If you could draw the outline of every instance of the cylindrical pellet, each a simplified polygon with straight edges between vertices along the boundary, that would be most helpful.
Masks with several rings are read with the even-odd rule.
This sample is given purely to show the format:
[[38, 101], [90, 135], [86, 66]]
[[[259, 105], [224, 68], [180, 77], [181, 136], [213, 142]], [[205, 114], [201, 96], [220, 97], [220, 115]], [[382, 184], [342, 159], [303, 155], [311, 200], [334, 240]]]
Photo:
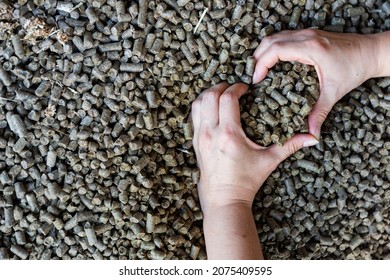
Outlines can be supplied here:
[[130, 14], [128, 14], [126, 13], [125, 2], [123, 1], [117, 1], [116, 4], [116, 10], [118, 21], [119, 22], [123, 22], [130, 21], [131, 19]]
[[146, 99], [148, 103], [149, 108], [158, 108], [160, 101], [160, 99], [157, 91], [153, 90], [147, 90], [145, 94], [146, 98]]
[[296, 28], [298, 25], [302, 11], [302, 9], [298, 6], [294, 8], [292, 14], [290, 18], [289, 25], [290, 28]]
[[12, 84], [12, 81], [7, 72], [4, 70], [3, 65], [0, 64], [0, 79], [3, 84], [8, 87], [9, 86]]
[[198, 51], [200, 55], [202, 61], [204, 61], [210, 58], [210, 55], [207, 47], [201, 38], [196, 39], [196, 40], [198, 47]]
[[4, 260], [9, 259], [9, 257], [8, 250], [6, 248], [2, 247], [0, 249], [0, 260]]
[[253, 56], [248, 56], [248, 57], [246, 61], [245, 70], [245, 74], [249, 76], [253, 76], [254, 71], [256, 63], [256, 62]]
[[86, 10], [85, 9], [85, 14], [87, 17], [89, 21], [89, 23], [93, 24], [99, 20], [98, 16], [97, 16], [95, 11], [93, 7], [92, 6], [88, 6]]
[[239, 22], [242, 16], [245, 11], [245, 7], [242, 5], [236, 5], [232, 13], [231, 21], [231, 25], [234, 26]]
[[306, 117], [310, 112], [312, 108], [308, 103], [304, 103], [299, 113], [301, 116]]
[[262, 116], [264, 121], [268, 124], [272, 126], [273, 127], [277, 125], [278, 124], [278, 120], [274, 115], [269, 112], [265, 112]]
[[351, 250], [355, 250], [356, 248], [365, 242], [363, 238], [360, 235], [356, 235], [350, 242], [350, 246]]
[[122, 51], [122, 46], [121, 42], [113, 42], [115, 43], [111, 43], [103, 44], [99, 45], [99, 50], [102, 52], [107, 52], [118, 51]]
[[158, 38], [156, 39], [155, 39], [153, 44], [151, 48], [149, 49], [150, 53], [154, 54], [158, 54], [161, 50], [163, 46], [164, 41], [162, 39]]
[[186, 140], [191, 140], [193, 136], [193, 133], [192, 124], [188, 123], [184, 123], [183, 126], [183, 130], [184, 136]]
[[209, 64], [203, 76], [204, 80], [207, 81], [211, 81], [211, 80], [215, 73], [218, 68], [219, 65], [219, 61], [215, 59], [212, 59]]
[[242, 64], [237, 64], [235, 68], [234, 69], [235, 74], [239, 77], [243, 76], [244, 70], [245, 70], [245, 66]]
[[156, 219], [152, 214], [148, 213], [147, 212], [146, 219], [146, 232], [149, 233], [153, 233], [156, 223]]
[[95, 231], [89, 222], [88, 222], [84, 224], [84, 229], [87, 239], [88, 243], [90, 246], [94, 246], [97, 242], [98, 241], [96, 235]]
[[277, 90], [273, 89], [270, 95], [275, 101], [279, 103], [279, 105], [283, 106], [287, 104], [288, 104], [288, 99], [278, 92]]
[[177, 0], [177, 4], [181, 7], [183, 7], [189, 3], [190, 2], [192, 1], [190, 0]]
[[26, 243], [26, 237], [24, 231], [18, 231], [14, 234], [17, 244], [20, 245], [25, 245]]
[[49, 150], [47, 154], [46, 161], [46, 165], [50, 168], [51, 168], [55, 167], [56, 163], [57, 157], [56, 153], [52, 150]]
[[49, 81], [43, 80], [40, 84], [35, 91], [35, 93], [38, 97], [42, 97], [47, 91], [51, 86], [51, 83]]
[[17, 136], [21, 138], [22, 137], [27, 138], [27, 134], [28, 134], [25, 124], [20, 116], [21, 115], [13, 114], [7, 114], [7, 121], [10, 128]]
[[366, 13], [365, 9], [363, 8], [365, 7], [352, 7], [348, 9], [347, 10], [347, 16], [349, 17], [353, 17], [360, 16]]
[[137, 19], [137, 23], [140, 28], [145, 28], [147, 23], [147, 15], [148, 1], [146, 0], [139, 0], [139, 11]]
[[62, 190], [62, 189], [58, 183], [54, 182], [53, 183], [49, 183], [48, 185], [48, 189], [50, 196], [54, 199], [56, 199], [60, 194]]
[[25, 195], [27, 191], [27, 187], [24, 183], [18, 182], [14, 184], [16, 197], [20, 199], [24, 198]]
[[137, 57], [141, 57], [142, 54], [144, 49], [144, 40], [145, 42], [144, 38], [139, 38], [135, 40], [133, 46], [133, 55]]
[[150, 157], [146, 155], [142, 157], [133, 165], [133, 170], [137, 173], [139, 173], [150, 161]]
[[11, 41], [14, 48], [15, 54], [21, 59], [23, 59], [25, 56], [25, 50], [23, 44], [19, 35], [14, 35], [13, 37], [12, 35]]
[[286, 96], [287, 99], [297, 104], [299, 104], [305, 101], [305, 98], [300, 95], [295, 93], [291, 91], [289, 91]]
[[15, 245], [15, 244], [11, 246], [10, 251], [21, 259], [27, 259], [27, 258], [29, 254], [27, 250], [21, 246], [17, 245]]
[[263, 11], [267, 9], [270, 2], [270, 0], [260, 0], [258, 7], [261, 11]]
[[185, 43], [182, 43], [180, 48], [186, 58], [191, 65], [193, 65], [195, 64], [197, 60], [194, 54], [193, 54]]
[[24, 138], [19, 138], [17, 142], [15, 143], [13, 147], [13, 151], [16, 153], [20, 153], [26, 146], [28, 143], [26, 139]]
[[78, 222], [77, 219], [77, 215], [76, 215], [71, 218], [65, 223], [64, 228], [66, 230], [70, 230], [77, 226]]
[[301, 168], [305, 169], [305, 170], [314, 172], [315, 173], [319, 173], [319, 166], [314, 162], [308, 160], [300, 159], [296, 161], [298, 167]]
[[120, 70], [122, 71], [134, 73], [138, 72], [142, 72], [144, 69], [144, 65], [141, 63], [121, 63], [120, 66]]
[[7, 227], [11, 227], [15, 224], [14, 213], [14, 209], [11, 207], [8, 207], [4, 208], [4, 220], [5, 224]]
[[224, 64], [228, 61], [229, 57], [229, 53], [228, 50], [224, 49], [221, 50], [223, 51], [221, 51], [218, 59], [219, 59], [220, 64]]

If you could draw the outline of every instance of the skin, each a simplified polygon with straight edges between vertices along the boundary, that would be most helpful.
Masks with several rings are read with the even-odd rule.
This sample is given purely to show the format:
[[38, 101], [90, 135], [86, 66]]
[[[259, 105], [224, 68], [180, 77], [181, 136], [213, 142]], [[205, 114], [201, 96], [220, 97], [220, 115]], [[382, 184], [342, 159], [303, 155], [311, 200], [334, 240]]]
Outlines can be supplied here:
[[201, 177], [198, 188], [202, 209], [204, 213], [204, 229], [208, 259], [259, 259], [263, 258], [251, 209], [254, 197], [264, 181], [277, 166], [283, 160], [303, 146], [315, 145], [319, 142], [310, 134], [296, 135], [283, 146], [274, 145], [267, 148], [262, 147], [249, 140], [242, 129], [240, 121], [239, 99], [249, 88], [244, 84], [237, 84], [230, 86], [226, 83], [222, 83], [211, 88], [202, 93], [192, 105], [192, 119], [194, 127], [194, 137], [193, 141], [196, 154], [201, 173]]
[[219, 84], [205, 91], [193, 102], [191, 115], [194, 128], [194, 136], [193, 143], [201, 174], [198, 190], [202, 209], [204, 213], [204, 230], [208, 259], [262, 259], [263, 255], [251, 209], [255, 195], [266, 179], [279, 163], [304, 146], [317, 145], [321, 126], [332, 106], [345, 94], [369, 78], [390, 75], [389, 53], [390, 33], [386, 32], [378, 35], [336, 34], [313, 30], [286, 31], [264, 39], [254, 54], [257, 61], [254, 82], [260, 82], [266, 75], [268, 70], [280, 60], [293, 61], [314, 65], [319, 77], [321, 94], [309, 117], [309, 130], [311, 134], [302, 134], [296, 135], [282, 146], [261, 147], [247, 138], [241, 126], [239, 107], [239, 98], [248, 90], [245, 84], [237, 84], [230, 86], [226, 83]]

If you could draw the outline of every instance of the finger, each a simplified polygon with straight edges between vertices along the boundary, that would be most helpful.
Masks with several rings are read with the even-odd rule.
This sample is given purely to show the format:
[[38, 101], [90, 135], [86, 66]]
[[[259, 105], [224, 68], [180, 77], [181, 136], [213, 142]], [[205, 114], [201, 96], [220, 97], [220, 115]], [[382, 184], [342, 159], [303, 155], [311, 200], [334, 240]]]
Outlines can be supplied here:
[[269, 147], [266, 151], [266, 158], [269, 162], [269, 166], [270, 166], [274, 169], [284, 160], [302, 148], [305, 147], [313, 146], [319, 143], [317, 139], [313, 135], [309, 134], [297, 134], [289, 140], [282, 146], [275, 144]]
[[331, 92], [332, 90], [326, 89], [322, 90], [318, 99], [312, 110], [309, 115], [308, 118], [309, 133], [313, 135], [318, 139], [320, 139], [321, 127], [327, 116], [336, 102], [338, 100], [334, 100], [334, 96], [336, 96], [336, 92]]
[[214, 127], [218, 125], [219, 121], [219, 100], [220, 96], [229, 86], [229, 84], [225, 82], [216, 85], [210, 88], [202, 93], [202, 101], [200, 109], [201, 110], [200, 115], [202, 123], [207, 123]]
[[259, 59], [262, 55], [269, 47], [271, 45], [274, 43], [284, 41], [298, 41], [306, 39], [308, 37], [304, 34], [302, 34], [302, 30], [295, 31], [289, 30], [285, 30], [280, 32], [279, 32], [270, 36], [268, 36], [262, 39], [260, 44], [255, 51], [253, 55], [255, 59]]
[[304, 64], [315, 65], [315, 64], [312, 58], [310, 48], [305, 47], [308, 46], [302, 41], [279, 41], [271, 44], [262, 54], [257, 60], [255, 69], [253, 77], [253, 83], [257, 83], [264, 79], [270, 68], [271, 68], [279, 61], [297, 61]]
[[194, 137], [196, 136], [199, 130], [200, 125], [201, 121], [201, 113], [200, 115], [201, 110], [202, 96], [198, 96], [198, 98], [192, 102], [191, 111], [189, 119], [191, 119], [193, 124], [194, 132]]
[[248, 89], [248, 85], [242, 83], [238, 83], [231, 86], [227, 89], [224, 92], [220, 97], [219, 118], [219, 124], [229, 124], [234, 123], [240, 125], [241, 119], [240, 121], [240, 116], [239, 101], [240, 97], [246, 93]]
[[303, 42], [311, 39], [321, 34], [323, 32], [319, 30], [314, 30], [310, 28], [309, 29], [299, 30], [294, 31], [290, 30], [285, 30], [277, 33], [270, 36], [265, 37], [255, 51], [253, 55], [257, 61], [268, 49], [272, 44], [279, 42]]

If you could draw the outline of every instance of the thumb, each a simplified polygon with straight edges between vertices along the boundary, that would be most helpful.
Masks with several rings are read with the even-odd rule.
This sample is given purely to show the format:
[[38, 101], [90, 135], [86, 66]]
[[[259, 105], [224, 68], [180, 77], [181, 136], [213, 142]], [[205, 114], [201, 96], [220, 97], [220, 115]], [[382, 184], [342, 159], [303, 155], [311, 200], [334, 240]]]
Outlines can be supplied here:
[[330, 111], [335, 103], [335, 102], [332, 97], [334, 94], [325, 89], [323, 90], [322, 90], [320, 95], [317, 101], [309, 115], [308, 118], [309, 133], [313, 135], [318, 139], [320, 138], [321, 128], [322, 125]]
[[278, 160], [278, 164], [299, 150], [304, 147], [308, 147], [316, 145], [319, 143], [318, 141], [313, 135], [309, 134], [297, 134], [289, 140], [282, 146], [275, 144], [270, 147], [269, 150]]

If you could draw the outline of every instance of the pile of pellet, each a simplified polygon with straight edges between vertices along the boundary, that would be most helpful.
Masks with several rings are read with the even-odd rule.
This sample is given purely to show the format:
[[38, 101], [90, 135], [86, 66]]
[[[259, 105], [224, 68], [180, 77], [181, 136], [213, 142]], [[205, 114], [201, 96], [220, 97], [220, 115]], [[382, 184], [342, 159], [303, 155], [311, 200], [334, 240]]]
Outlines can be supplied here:
[[264, 146], [268, 146], [272, 143], [276, 143], [280, 145], [297, 133], [309, 132], [306, 118], [314, 105], [319, 95], [319, 87], [316, 74], [314, 67], [297, 63], [292, 64], [287, 62], [281, 62], [271, 69], [264, 80], [254, 87], [242, 101], [242, 116], [244, 130], [249, 138], [260, 145]]
[[[254, 65], [253, 53], [262, 38], [277, 31], [313, 27], [335, 32], [375, 33], [390, 29], [390, 4], [386, 1], [324, 0], [198, 1], [179, 0], [147, 1], [88, 0], [83, 1], [20, 0], [0, 2], [0, 259], [206, 259], [206, 254], [202, 229], [202, 218], [196, 186], [199, 176], [192, 144], [192, 131], [187, 119], [192, 102], [201, 91], [221, 81], [250, 83]], [[388, 236], [390, 232], [389, 201], [389, 128], [390, 78], [368, 81], [336, 105], [323, 128], [321, 143], [315, 147], [303, 149], [287, 160], [270, 176], [256, 199], [253, 209], [265, 256], [276, 259], [297, 258], [389, 258]], [[295, 133], [306, 130], [305, 117], [318, 95], [316, 76], [310, 68], [296, 64], [282, 64], [271, 71], [266, 79], [242, 100], [244, 131], [260, 144], [282, 143]], [[285, 108], [275, 115], [276, 106]]]

